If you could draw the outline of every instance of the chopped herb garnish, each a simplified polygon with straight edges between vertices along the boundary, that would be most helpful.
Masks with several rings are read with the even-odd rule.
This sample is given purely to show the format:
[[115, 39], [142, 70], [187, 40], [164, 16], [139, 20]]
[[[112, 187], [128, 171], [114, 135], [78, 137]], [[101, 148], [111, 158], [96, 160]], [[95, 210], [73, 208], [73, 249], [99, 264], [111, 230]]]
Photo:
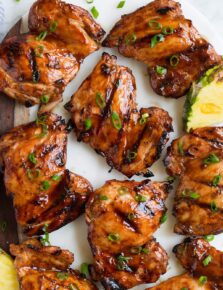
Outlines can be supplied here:
[[117, 269], [120, 270], [126, 270], [124, 269], [128, 268], [127, 264], [130, 259], [132, 259], [132, 257], [125, 257], [125, 256], [121, 254], [121, 256], [120, 254], [117, 258]]
[[89, 274], [89, 267], [88, 269], [89, 265], [86, 263], [82, 263], [81, 266], [81, 271], [80, 269], [81, 274], [85, 276], [86, 278]]
[[50, 25], [50, 32], [55, 32], [57, 28], [58, 24], [58, 22], [57, 21], [53, 21]]
[[166, 222], [168, 218], [167, 213], [166, 213], [161, 217], [160, 224], [162, 224]]
[[103, 195], [99, 195], [99, 199], [102, 200], [108, 200], [109, 198], [107, 196]]
[[130, 221], [134, 219], [136, 218], [134, 217], [136, 217], [134, 213], [129, 213], [127, 216], [128, 220], [130, 220]]
[[146, 196], [140, 195], [142, 194], [138, 194], [135, 196], [135, 200], [139, 202], [146, 202], [147, 200]]
[[198, 193], [191, 191], [189, 193], [190, 198], [195, 199], [201, 198], [200, 197], [200, 195]]
[[38, 117], [36, 120], [36, 125], [40, 125], [45, 124], [45, 123], [47, 116], [43, 115], [39, 116]]
[[28, 179], [33, 180], [39, 177], [41, 172], [39, 169], [28, 169], [26, 172], [26, 174], [28, 178]]
[[205, 267], [209, 265], [209, 264], [212, 260], [212, 256], [210, 255], [209, 255], [202, 261], [204, 262], [202, 262]]
[[127, 193], [129, 193], [129, 189], [126, 187], [123, 186], [119, 188], [118, 191], [119, 195], [129, 194]]
[[56, 175], [56, 174], [51, 177], [51, 178], [53, 181], [57, 181], [61, 179], [61, 175]]
[[134, 254], [140, 254], [141, 253], [148, 254], [150, 250], [147, 248], [141, 247], [143, 246], [137, 246], [139, 247], [135, 246], [137, 247], [132, 247], [130, 250], [131, 253]]
[[42, 31], [36, 38], [37, 41], [41, 41], [45, 39], [48, 33], [47, 31]]
[[49, 181], [43, 181], [41, 185], [41, 190], [44, 190], [45, 191], [49, 189], [50, 188], [50, 184]]
[[214, 235], [207, 235], [203, 237], [205, 238], [204, 239], [209, 242], [213, 241], [215, 237]]
[[168, 176], [167, 179], [167, 181], [171, 183], [175, 181], [175, 177], [171, 176]]
[[110, 233], [108, 236], [108, 240], [112, 242], [118, 242], [120, 239], [120, 235], [117, 233]]
[[92, 122], [90, 118], [87, 118], [84, 122], [85, 129], [86, 131], [90, 130], [92, 126]]
[[206, 165], [213, 164], [211, 163], [216, 163], [220, 162], [220, 159], [217, 157], [219, 156], [217, 156], [213, 153], [211, 153], [207, 158], [203, 160], [203, 163]]
[[164, 67], [158, 65], [157, 64], [156, 69], [157, 74], [161, 75], [165, 75], [167, 73], [167, 69]]
[[212, 213], [213, 212], [217, 212], [218, 210], [217, 206], [215, 202], [216, 201], [212, 201], [210, 205]]
[[57, 278], [61, 280], [67, 280], [69, 276], [69, 274], [65, 272], [61, 272], [57, 273]]
[[182, 156], [184, 156], [183, 143], [183, 141], [179, 141], [178, 144], [178, 153]]
[[181, 288], [181, 290], [190, 290], [186, 287], [182, 287], [184, 288]]
[[102, 109], [105, 107], [105, 102], [104, 98], [100, 92], [97, 92], [96, 95], [96, 102], [99, 108]]
[[1, 222], [0, 223], [0, 230], [3, 234], [6, 230], [7, 226], [7, 222], [5, 221]]
[[29, 161], [34, 164], [37, 164], [37, 160], [34, 153], [30, 153], [28, 156]]
[[44, 49], [44, 46], [40, 45], [42, 46], [37, 46], [39, 47], [35, 48], [34, 52], [35, 51], [36, 58], [37, 57], [38, 57], [42, 58]]
[[154, 35], [151, 40], [151, 45], [150, 43], [151, 48], [154, 48], [159, 42], [163, 42], [165, 39], [163, 34], [156, 34], [158, 35]]
[[130, 162], [136, 159], [137, 155], [137, 152], [133, 151], [128, 151], [127, 155], [127, 159], [129, 163]]
[[127, 35], [125, 38], [125, 44], [128, 45], [135, 43], [137, 39], [137, 37], [135, 33], [134, 33]]
[[119, 8], [119, 9], [124, 7], [125, 3], [125, 1], [120, 1], [118, 5], [117, 4], [117, 8]]
[[201, 286], [205, 284], [208, 280], [206, 276], [200, 276], [199, 281], [199, 285]]
[[151, 20], [148, 22], [148, 26], [153, 29], [159, 30], [162, 29], [162, 23], [159, 22], [155, 20]]
[[172, 56], [171, 56], [170, 60], [170, 64], [172, 67], [176, 67], [179, 63], [179, 56], [175, 55], [174, 55]]
[[80, 290], [80, 288], [75, 284], [70, 284], [69, 286], [70, 290]]
[[91, 12], [94, 18], [97, 19], [99, 17], [99, 13], [95, 6], [93, 6], [91, 10]]
[[170, 26], [165, 26], [167, 27], [163, 27], [162, 32], [164, 35], [168, 35], [173, 34], [174, 30], [174, 28]]
[[146, 123], [149, 117], [149, 114], [147, 113], [143, 113], [145, 114], [142, 114], [140, 119], [139, 120], [139, 124], [142, 125]]
[[42, 95], [40, 99], [41, 101], [41, 103], [46, 104], [48, 103], [50, 98], [48, 98], [50, 97], [46, 95]]
[[89, 4], [91, 4], [95, 1], [93, 0], [87, 0], [85, 1]]
[[49, 234], [47, 228], [48, 230], [48, 224], [45, 224], [42, 230], [43, 230], [44, 234], [44, 235], [41, 239], [40, 241], [43, 246], [49, 246], [51, 245], [49, 239]]
[[213, 180], [212, 183], [212, 184], [215, 188], [219, 183], [221, 179], [222, 178], [220, 174], [218, 175], [216, 175]]
[[36, 138], [42, 138], [46, 136], [48, 132], [48, 126], [45, 124], [41, 124], [41, 128], [42, 130], [40, 134], [36, 134]]
[[116, 112], [112, 112], [111, 117], [113, 126], [118, 130], [120, 130], [122, 128], [122, 124], [121, 120], [119, 116]]

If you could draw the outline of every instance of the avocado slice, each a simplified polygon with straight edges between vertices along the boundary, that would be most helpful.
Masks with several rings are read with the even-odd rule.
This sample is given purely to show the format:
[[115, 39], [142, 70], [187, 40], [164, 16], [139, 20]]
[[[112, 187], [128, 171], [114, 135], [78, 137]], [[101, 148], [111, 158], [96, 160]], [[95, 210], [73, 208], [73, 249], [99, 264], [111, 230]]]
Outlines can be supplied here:
[[223, 123], [223, 65], [220, 65], [208, 70], [197, 82], [193, 83], [191, 88], [186, 97], [186, 100], [184, 106], [184, 112], [183, 117], [184, 129], [188, 132], [192, 129], [208, 126], [211, 126]]

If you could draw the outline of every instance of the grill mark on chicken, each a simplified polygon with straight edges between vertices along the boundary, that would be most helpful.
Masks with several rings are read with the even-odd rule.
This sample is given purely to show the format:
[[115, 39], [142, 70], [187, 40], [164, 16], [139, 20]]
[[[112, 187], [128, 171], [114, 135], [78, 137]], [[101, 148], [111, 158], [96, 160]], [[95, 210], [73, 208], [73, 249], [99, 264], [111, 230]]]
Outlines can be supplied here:
[[[147, 175], [148, 169], [160, 156], [161, 151], [168, 140], [169, 134], [172, 130], [172, 120], [166, 111], [159, 108], [153, 107], [138, 111], [135, 103], [136, 91], [135, 79], [131, 72], [128, 68], [117, 65], [116, 57], [103, 53], [101, 61], [97, 65], [90, 76], [84, 81], [78, 91], [72, 96], [71, 101], [64, 107], [71, 113], [71, 117], [74, 124], [74, 130], [77, 136], [77, 140], [90, 144], [94, 150], [104, 156], [110, 167], [118, 170], [129, 177], [138, 174]], [[102, 98], [103, 108], [98, 104], [97, 95], [99, 92]], [[135, 157], [132, 161], [128, 156], [133, 150]], [[90, 121], [90, 128], [86, 129], [85, 124], [86, 120]], [[102, 65], [106, 66], [106, 74], [101, 71]], [[146, 120], [141, 121], [144, 115]], [[151, 150], [147, 149], [151, 146]]]

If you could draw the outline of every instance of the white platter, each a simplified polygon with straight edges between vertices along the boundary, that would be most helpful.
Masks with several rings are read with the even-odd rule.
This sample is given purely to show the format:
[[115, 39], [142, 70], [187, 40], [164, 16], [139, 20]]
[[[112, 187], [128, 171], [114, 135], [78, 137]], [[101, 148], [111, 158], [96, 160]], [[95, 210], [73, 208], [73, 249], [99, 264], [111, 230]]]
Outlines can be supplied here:
[[[77, 77], [70, 84], [67, 88], [64, 94], [64, 101], [54, 111], [68, 120], [69, 115], [62, 106], [69, 101], [71, 96], [78, 88], [82, 82], [89, 74], [99, 60], [103, 51], [105, 51], [118, 56], [118, 63], [127, 66], [131, 68], [136, 78], [137, 90], [137, 100], [139, 107], [143, 107], [158, 106], [167, 110], [173, 119], [174, 131], [171, 135], [170, 141], [176, 137], [182, 135], [182, 113], [184, 98], [178, 100], [166, 99], [155, 94], [150, 87], [146, 66], [133, 60], [122, 57], [116, 50], [102, 49], [90, 56], [85, 60]], [[68, 157], [67, 166], [70, 170], [87, 178], [95, 188], [100, 187], [106, 180], [113, 179], [125, 179], [127, 178], [115, 170], [108, 174], [109, 168], [103, 158], [99, 156], [87, 145], [77, 142], [74, 133], [70, 133], [68, 147]], [[53, 233], [50, 236], [51, 243], [72, 251], [75, 255], [74, 267], [78, 269], [83, 262], [92, 263], [92, 255], [87, 240], [87, 228], [85, 224], [84, 217], [82, 217]], [[99, 10], [100, 14], [97, 20], [108, 33], [121, 15], [131, 12], [151, 1], [147, 0], [127, 0], [124, 8], [120, 9], [115, 8], [120, 0], [112, 0], [108, 1], [98, 0], [94, 0], [94, 4], [88, 4], [83, 0], [68, 0], [68, 2], [78, 5], [90, 10], [93, 5]], [[172, 215], [172, 208], [174, 193], [173, 190], [169, 196], [167, 204], [168, 210], [168, 220], [154, 235], [169, 255], [169, 264], [167, 272], [156, 284], [178, 274], [182, 273], [183, 269], [178, 263], [172, 253], [172, 248], [178, 243], [182, 241], [184, 237], [173, 233], [174, 219]], [[223, 54], [223, 41], [203, 15], [201, 14], [185, 0], [180, 0], [184, 13], [187, 18], [191, 19], [202, 35], [210, 41], [214, 46], [218, 53]], [[167, 176], [162, 161], [166, 151], [165, 149], [159, 161], [155, 163], [151, 169], [155, 176], [152, 180], [156, 180], [160, 181], [165, 180]], [[223, 234], [216, 237], [212, 244], [221, 250], [223, 247]], [[30, 120], [34, 120], [36, 115], [36, 108], [30, 110]], [[136, 286], [134, 290], [141, 290], [153, 285], [151, 284]], [[23, 30], [26, 30], [27, 22], [27, 17], [23, 18]], [[134, 180], [143, 180], [139, 177], [135, 177]]]

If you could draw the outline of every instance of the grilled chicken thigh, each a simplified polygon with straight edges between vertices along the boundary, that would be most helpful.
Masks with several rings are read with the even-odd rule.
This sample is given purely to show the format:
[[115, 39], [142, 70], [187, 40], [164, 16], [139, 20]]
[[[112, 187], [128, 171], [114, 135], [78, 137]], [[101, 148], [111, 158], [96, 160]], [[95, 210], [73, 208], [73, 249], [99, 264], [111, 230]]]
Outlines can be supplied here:
[[174, 176], [179, 176], [179, 183], [176, 192], [174, 209], [174, 213], [177, 219], [177, 223], [175, 226], [175, 232], [180, 234], [191, 235], [202, 235], [217, 234], [223, 232], [223, 217], [222, 213], [223, 205], [223, 197], [222, 193], [223, 175], [223, 127], [207, 127], [194, 130], [189, 134], [186, 134], [180, 138], [176, 139], [168, 149], [168, 153], [165, 162], [169, 175]]
[[88, 12], [81, 8], [58, 0], [38, 0], [32, 7], [29, 14], [29, 27], [31, 31], [29, 34], [18, 35], [7, 40], [0, 45], [0, 90], [9, 96], [29, 106], [36, 104], [42, 104], [41, 112], [51, 110], [61, 99], [66, 85], [75, 77], [79, 70], [81, 62], [91, 53], [99, 49], [100, 45], [100, 41], [104, 33], [103, 29], [96, 23]]
[[52, 246], [43, 247], [39, 241], [33, 239], [27, 241], [20, 245], [11, 245], [10, 248], [11, 254], [16, 257], [15, 261], [15, 265], [21, 289], [26, 290], [64, 290], [97, 290], [97, 288], [89, 281], [83, 278], [78, 271], [73, 271], [70, 267], [74, 260], [73, 254], [67, 250], [63, 250], [58, 247]]
[[160, 276], [166, 272], [168, 260], [167, 254], [161, 246], [155, 240], [152, 235], [159, 227], [163, 216], [166, 210], [164, 202], [167, 197], [169, 184], [164, 182], [162, 183], [146, 180], [142, 182], [128, 181], [121, 181], [111, 180], [92, 194], [87, 204], [86, 213], [86, 219], [88, 226], [88, 237], [94, 258], [94, 263], [91, 269], [92, 279], [101, 281], [106, 290], [121, 289], [128, 289], [143, 283], [155, 282]]
[[46, 224], [49, 232], [55, 230], [77, 218], [84, 211], [84, 205], [92, 188], [89, 182], [82, 177], [75, 174], [65, 169], [66, 159], [67, 135], [68, 134], [64, 120], [59, 116], [52, 114], [47, 114], [38, 116], [37, 121], [24, 125], [15, 128], [0, 138], [0, 163], [4, 168], [4, 179], [5, 185], [8, 195], [12, 196], [18, 222], [22, 227], [24, 232], [29, 236], [43, 233], [42, 230]]
[[79, 89], [73, 96], [71, 100], [65, 107], [70, 111], [76, 134], [79, 141], [83, 141], [90, 144], [93, 149], [106, 158], [108, 164], [129, 177], [135, 174], [142, 174], [148, 177], [151, 173], [147, 168], [153, 164], [159, 157], [164, 146], [168, 140], [168, 136], [172, 129], [172, 120], [166, 111], [156, 107], [137, 109], [135, 98], [136, 98], [136, 88], [135, 79], [131, 72], [128, 68], [117, 65], [116, 57], [108, 54], [104, 53], [101, 60], [92, 73], [83, 83]]
[[191, 21], [187, 19], [183, 16], [180, 3], [170, 0], [156, 0], [130, 14], [122, 16], [121, 20], [116, 24], [102, 44], [107, 47], [118, 47], [119, 52], [126, 57], [132, 57], [144, 63], [148, 66], [148, 70], [152, 87], [157, 94], [167, 97], [177, 98], [183, 96], [189, 89], [193, 81], [199, 78], [201, 74], [211, 67], [221, 62], [221, 57], [216, 53], [214, 49], [198, 32], [193, 26]]

